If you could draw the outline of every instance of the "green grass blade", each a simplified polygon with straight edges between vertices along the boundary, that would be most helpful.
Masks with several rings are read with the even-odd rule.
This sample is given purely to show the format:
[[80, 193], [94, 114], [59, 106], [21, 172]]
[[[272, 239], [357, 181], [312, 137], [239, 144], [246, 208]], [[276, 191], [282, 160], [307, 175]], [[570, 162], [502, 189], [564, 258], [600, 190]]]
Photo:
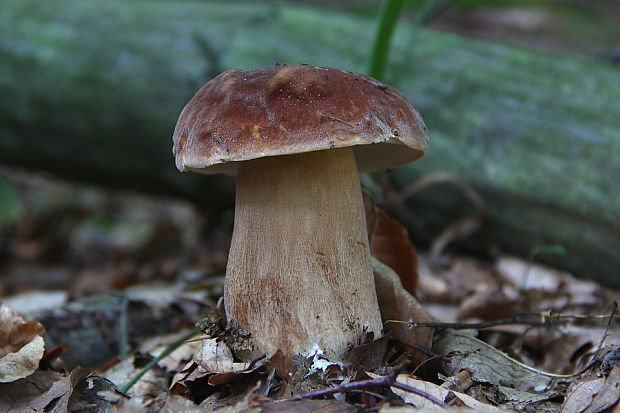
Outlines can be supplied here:
[[404, 4], [405, 0], [387, 0], [382, 10], [378, 29], [373, 46], [368, 74], [373, 77], [380, 80], [384, 77], [388, 59], [391, 42], [398, 18]]
[[121, 392], [125, 393], [145, 374], [151, 369], [161, 360], [166, 357], [192, 337], [199, 333], [200, 329], [196, 328], [190, 330], [184, 335], [172, 343], [163, 350], [162, 353], [152, 360], [139, 371], [132, 379], [119, 389]]

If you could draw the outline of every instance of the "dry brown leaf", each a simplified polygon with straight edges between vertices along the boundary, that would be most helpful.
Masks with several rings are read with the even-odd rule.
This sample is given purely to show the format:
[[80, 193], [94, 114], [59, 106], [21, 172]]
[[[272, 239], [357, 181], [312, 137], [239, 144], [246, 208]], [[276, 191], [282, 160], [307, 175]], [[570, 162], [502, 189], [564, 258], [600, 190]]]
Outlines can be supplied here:
[[[66, 413], [68, 410], [68, 404], [71, 396], [76, 385], [90, 375], [91, 371], [90, 369], [78, 367], [71, 372], [69, 376], [64, 377], [53, 383], [49, 389], [39, 397], [28, 404], [29, 408], [38, 413], [48, 412], [51, 413]], [[50, 410], [45, 409], [54, 401], [56, 401], [54, 407]]]
[[62, 374], [52, 371], [44, 371], [38, 370], [26, 378], [9, 383], [4, 383], [0, 385], [0, 412], [13, 412], [17, 413], [26, 412], [32, 413], [34, 411], [27, 406], [42, 395], [45, 391], [51, 387], [53, 383], [61, 379]]
[[224, 342], [214, 338], [211, 338], [203, 340], [201, 349], [195, 357], [195, 361], [208, 372], [213, 373], [225, 373], [242, 372], [248, 367], [248, 363], [242, 362], [234, 362], [232, 352]]
[[512, 388], [521, 393], [510, 392], [512, 396], [517, 397], [522, 393], [535, 394], [537, 398], [544, 397], [551, 398], [563, 393], [567, 384], [574, 380], [574, 376], [552, 374], [528, 366], [513, 359], [490, 345], [467, 334], [458, 333], [453, 330], [447, 329], [438, 334], [433, 344], [433, 351], [438, 354], [449, 355], [449, 361], [444, 364], [445, 373], [449, 376], [453, 376], [463, 370], [468, 370], [473, 380], [478, 383], [487, 383], [501, 387]]
[[[590, 362], [590, 357], [597, 347], [606, 332], [604, 327], [595, 327], [573, 325], [560, 329], [542, 329], [535, 333], [531, 332], [524, 337], [524, 342], [534, 348], [545, 348], [542, 357], [542, 366], [544, 370], [560, 374], [569, 374], [582, 369]], [[610, 346], [620, 346], [620, 331], [608, 331], [604, 342]]]
[[[379, 409], [379, 413], [422, 413], [428, 411], [425, 409], [419, 409], [415, 407], [411, 406], [401, 406], [395, 407], [384, 405]], [[470, 408], [466, 407], [453, 407], [448, 411], [451, 413], [471, 413], [474, 411]], [[495, 413], [497, 410], [485, 410], [481, 409], [474, 412], [477, 413]]]
[[559, 295], [564, 294], [569, 295], [572, 304], [592, 305], [598, 302], [597, 298], [602, 288], [593, 281], [579, 280], [569, 273], [551, 268], [538, 264], [532, 263], [518, 257], [504, 256], [497, 261], [496, 267], [498, 272], [502, 277], [510, 282], [517, 288], [521, 290], [539, 290]]
[[[234, 405], [217, 409], [217, 413], [354, 413], [363, 411], [359, 407], [339, 400], [308, 400], [292, 401], [288, 400], [278, 401], [262, 400], [258, 398], [248, 400], [243, 400]], [[165, 409], [159, 411], [184, 412], [183, 410], [169, 410]], [[195, 412], [191, 408], [188, 412]], [[212, 411], [207, 408], [206, 411]]]
[[489, 268], [477, 261], [467, 257], [456, 257], [448, 269], [442, 273], [442, 278], [446, 280], [449, 284], [450, 302], [459, 303], [464, 299], [479, 292], [482, 289], [495, 287], [499, 289], [502, 280], [494, 273], [493, 269]]
[[430, 303], [446, 303], [451, 301], [451, 293], [449, 284], [446, 280], [431, 272], [420, 269], [419, 273], [421, 275], [418, 281], [417, 290], [417, 297], [421, 302]]
[[172, 382], [171, 391], [176, 394], [181, 394], [195, 381], [202, 378], [207, 378], [207, 383], [212, 386], [218, 386], [229, 382], [243, 375], [250, 375], [258, 371], [263, 372], [268, 367], [278, 371], [286, 377], [288, 377], [287, 369], [292, 368], [292, 360], [286, 360], [280, 353], [276, 353], [271, 359], [262, 359], [255, 363], [235, 362], [231, 351], [227, 345], [221, 340], [214, 338], [209, 338], [202, 341], [202, 348], [196, 355], [193, 362], [189, 364], [184, 370], [176, 374]]
[[596, 395], [584, 413], [597, 413], [605, 411], [608, 409], [612, 408], [618, 404], [620, 400], [620, 366], [616, 366], [611, 370], [599, 392]]
[[8, 306], [4, 304], [0, 304], [0, 358], [7, 354], [16, 352], [25, 345], [31, 342], [34, 337], [39, 336], [43, 336], [45, 331], [42, 325], [37, 321], [33, 321], [25, 322], [21, 316], [15, 312]]
[[45, 350], [43, 337], [44, 333], [44, 327], [37, 321], [33, 321], [25, 322], [22, 317], [5, 304], [0, 304], [0, 382], [11, 382], [28, 376], [36, 370], [43, 355]]
[[401, 225], [389, 217], [385, 212], [374, 206], [374, 223], [370, 232], [370, 244], [372, 255], [376, 257], [381, 262], [393, 269], [400, 278], [403, 287], [411, 294], [415, 296], [418, 277], [417, 265], [418, 267], [416, 250], [409, 238], [407, 230]]
[[511, 293], [510, 289], [501, 288], [499, 285], [483, 285], [478, 288], [474, 294], [464, 299], [460, 305], [458, 319], [463, 320], [474, 318], [485, 320], [497, 320], [511, 317], [517, 301], [518, 296]]
[[[477, 411], [492, 412], [501, 412], [501, 410], [493, 406], [478, 401], [472, 397], [464, 393], [456, 392], [429, 382], [417, 379], [408, 375], [402, 374], [397, 377], [397, 381], [431, 395], [440, 400], [449, 401], [458, 406], [465, 406]], [[416, 394], [392, 387], [392, 391], [403, 399], [406, 403], [411, 404], [424, 411], [448, 411], [451, 409], [446, 409], [436, 405], [427, 399]]]
[[124, 402], [130, 399], [129, 397], [119, 391], [117, 387], [110, 381], [100, 376], [92, 375], [77, 383], [76, 384], [69, 400], [68, 408], [69, 412], [76, 413], [86, 412], [91, 413], [110, 413], [113, 406], [122, 406]]
[[292, 387], [293, 385], [292, 374], [294, 366], [293, 359], [289, 356], [286, 355], [279, 349], [269, 361], [268, 366], [274, 370], [276, 376], [283, 380], [284, 384], [277, 393], [277, 394], [272, 397], [278, 398], [285, 397], [292, 397]]
[[608, 377], [592, 377], [587, 379], [574, 382], [569, 389], [562, 408], [562, 413], [571, 413], [575, 412], [592, 413], [607, 412], [617, 407], [620, 403], [620, 366], [615, 366], [609, 373]]
[[[204, 413], [208, 411], [197, 405], [185, 397], [175, 394], [169, 394], [163, 393], [158, 397], [152, 401], [147, 406], [133, 398], [124, 403], [122, 413], [141, 413], [145, 412], [180, 413]], [[225, 410], [221, 410], [222, 413], [230, 413]]]
[[605, 382], [605, 378], [599, 378], [593, 377], [592, 379], [579, 381], [574, 382], [569, 388], [564, 402], [562, 408], [563, 413], [583, 412], [591, 405], [594, 398], [601, 390]]
[[259, 413], [349, 413], [360, 412], [360, 410], [357, 406], [338, 400], [302, 400], [298, 401], [285, 401], [264, 403], [253, 408], [249, 408], [246, 410], [241, 410], [241, 412], [248, 413], [252, 412]]
[[388, 341], [386, 336], [366, 344], [355, 346], [345, 354], [344, 361], [348, 367], [355, 371], [371, 371], [383, 366], [386, 353], [388, 346]]
[[181, 371], [175, 374], [171, 383], [170, 388], [170, 393], [178, 395], [182, 395], [186, 393], [189, 384], [201, 378], [206, 377], [212, 374], [208, 371], [195, 362], [191, 362]]
[[[394, 338], [407, 345], [412, 351], [420, 347], [426, 349], [430, 348], [433, 331], [429, 328], [410, 328], [407, 324], [387, 322], [391, 320], [410, 322], [429, 322], [433, 320], [420, 304], [417, 299], [403, 288], [400, 279], [392, 269], [371, 256], [379, 305], [383, 321], [392, 333]], [[426, 359], [426, 353], [419, 351], [412, 352], [414, 362], [420, 363]]]
[[15, 353], [10, 353], [0, 359], [0, 382], [4, 383], [8, 382], [12, 382], [26, 377], [33, 373], [37, 368], [41, 359], [44, 354], [44, 341], [42, 336], [35, 336], [31, 341]]

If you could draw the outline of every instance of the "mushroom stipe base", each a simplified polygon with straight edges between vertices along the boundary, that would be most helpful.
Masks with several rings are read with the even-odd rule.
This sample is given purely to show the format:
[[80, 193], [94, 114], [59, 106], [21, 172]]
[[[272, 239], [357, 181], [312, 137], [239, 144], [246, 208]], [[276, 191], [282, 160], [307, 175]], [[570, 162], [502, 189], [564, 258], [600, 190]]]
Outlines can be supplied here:
[[372, 332], [376, 338], [381, 337], [382, 325], [369, 256], [369, 246], [358, 172], [352, 148], [344, 148], [299, 154], [263, 158], [241, 163], [239, 167], [234, 229], [226, 276], [225, 307], [228, 321], [251, 334], [254, 349], [238, 356], [248, 360], [264, 354], [270, 356], [280, 349], [286, 354], [307, 356], [319, 351], [332, 361], [340, 360], [350, 344], [357, 345], [363, 331]]

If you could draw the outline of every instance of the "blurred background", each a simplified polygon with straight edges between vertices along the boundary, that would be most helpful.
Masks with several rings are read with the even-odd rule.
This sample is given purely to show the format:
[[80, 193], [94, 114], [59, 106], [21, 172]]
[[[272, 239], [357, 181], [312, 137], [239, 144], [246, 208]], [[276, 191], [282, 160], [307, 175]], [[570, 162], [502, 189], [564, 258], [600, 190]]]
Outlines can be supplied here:
[[394, 1], [168, 1], [0, 0], [0, 296], [39, 288], [69, 290], [72, 295], [113, 290], [153, 280], [206, 283], [204, 275], [223, 275], [232, 223], [234, 180], [220, 176], [201, 176], [176, 172], [171, 152], [171, 137], [178, 114], [196, 90], [216, 74], [232, 68], [263, 68], [279, 63], [331, 66], [375, 76], [405, 93], [420, 111], [428, 126], [431, 142], [429, 155], [413, 165], [363, 177], [363, 184], [381, 206], [406, 226], [416, 246], [439, 266], [446, 255], [464, 252], [488, 261], [507, 253], [532, 258], [611, 287], [620, 286], [620, 2], [613, 0], [545, 0], [499, 1], [474, 0]]

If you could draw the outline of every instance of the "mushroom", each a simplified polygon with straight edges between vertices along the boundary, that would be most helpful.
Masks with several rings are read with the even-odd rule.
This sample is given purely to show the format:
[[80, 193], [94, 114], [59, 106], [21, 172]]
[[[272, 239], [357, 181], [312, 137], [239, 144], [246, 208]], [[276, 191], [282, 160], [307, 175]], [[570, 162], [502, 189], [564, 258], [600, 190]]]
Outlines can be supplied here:
[[418, 159], [426, 152], [428, 144], [424, 123], [416, 110], [400, 92], [372, 78], [338, 69], [303, 65], [278, 65], [264, 70], [233, 70], [222, 73], [203, 86], [183, 109], [175, 128], [173, 152], [178, 170], [235, 175], [237, 180], [234, 226], [226, 273], [224, 293], [225, 311], [228, 322], [251, 335], [252, 349], [241, 357], [247, 359], [262, 355], [272, 355], [279, 349], [288, 355], [311, 356], [318, 352], [333, 361], [341, 360], [350, 345], [357, 345], [362, 334], [372, 332], [375, 338], [382, 336], [382, 324], [373, 280], [364, 210], [358, 173], [396, 166]]

